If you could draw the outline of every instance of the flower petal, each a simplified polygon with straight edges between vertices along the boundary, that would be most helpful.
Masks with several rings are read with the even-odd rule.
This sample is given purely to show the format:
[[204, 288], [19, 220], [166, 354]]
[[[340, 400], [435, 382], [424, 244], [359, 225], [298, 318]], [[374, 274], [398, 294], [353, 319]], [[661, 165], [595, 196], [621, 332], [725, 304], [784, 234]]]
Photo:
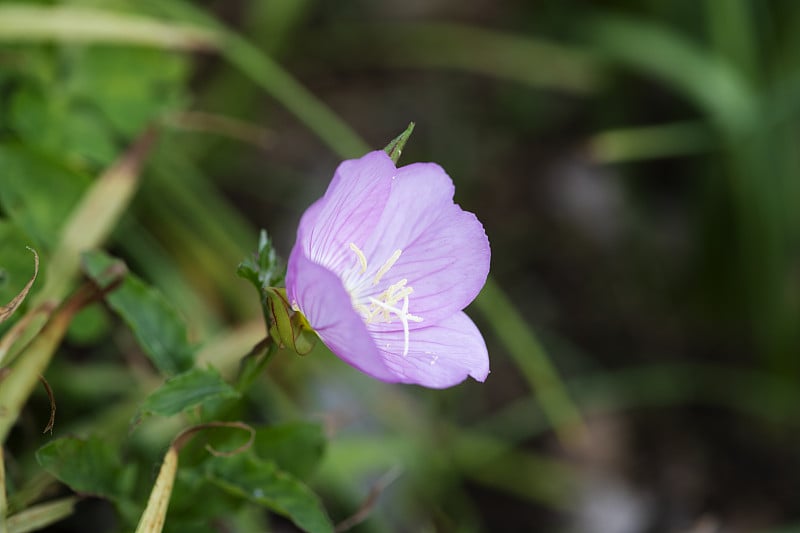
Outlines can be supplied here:
[[296, 245], [290, 255], [286, 279], [287, 296], [292, 305], [296, 304], [324, 343], [341, 359], [363, 372], [383, 381], [398, 382], [397, 376], [386, 367], [362, 319], [353, 309], [350, 297], [339, 278], [332, 272], [308, 259], [304, 254], [300, 246]]
[[380, 218], [391, 190], [392, 180], [397, 170], [390, 158], [382, 151], [374, 151], [358, 159], [345, 161], [340, 164], [323, 198], [312, 205], [303, 217], [298, 228], [298, 237], [308, 258], [336, 272], [341, 272], [345, 264], [349, 265], [354, 260], [349, 244], [354, 243], [360, 247], [364, 244]]
[[[453, 200], [453, 185], [451, 179], [440, 166], [430, 163], [419, 163], [400, 168], [382, 217], [364, 250], [371, 263], [381, 265], [395, 250], [402, 249], [402, 254], [382, 279], [382, 283], [374, 290], [379, 294], [389, 285], [405, 278], [413, 291], [410, 300], [409, 313], [423, 318], [422, 322], [409, 322], [411, 328], [423, 328], [465, 308], [477, 295], [484, 284], [489, 270], [490, 246], [483, 227], [474, 214], [464, 211]], [[402, 327], [398, 320], [380, 326], [391, 331]]]
[[483, 383], [489, 372], [489, 362], [487, 349], [483, 338], [472, 320], [462, 311], [440, 321], [437, 325], [410, 331], [409, 353], [403, 357], [404, 341], [402, 332], [378, 330], [370, 331], [388, 367], [398, 375], [397, 382], [413, 383], [432, 388], [445, 388], [458, 384], [470, 376]]

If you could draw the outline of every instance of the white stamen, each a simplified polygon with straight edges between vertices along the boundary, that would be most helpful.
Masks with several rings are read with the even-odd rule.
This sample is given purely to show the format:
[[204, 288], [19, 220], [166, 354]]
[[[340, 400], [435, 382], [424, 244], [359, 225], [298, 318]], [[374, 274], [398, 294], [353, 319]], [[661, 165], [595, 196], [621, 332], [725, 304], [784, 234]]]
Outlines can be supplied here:
[[398, 249], [393, 252], [393, 253], [389, 259], [385, 263], [377, 272], [373, 281], [373, 285], [377, 285], [382, 277], [389, 271], [399, 258], [401, 256], [402, 250]]
[[404, 357], [408, 355], [409, 345], [409, 327], [408, 322], [422, 322], [423, 318], [408, 313], [408, 296], [405, 296], [402, 309], [399, 309], [375, 298], [369, 297], [370, 302], [386, 311], [388, 311], [396, 315], [400, 320], [403, 326], [404, 338], [404, 348], [403, 355]]
[[[408, 279], [402, 279], [390, 285], [376, 297], [371, 296], [361, 297], [362, 290], [365, 290], [365, 280], [351, 270], [342, 278], [352, 299], [353, 307], [362, 317], [367, 324], [378, 322], [391, 323], [395, 317], [400, 320], [403, 326], [404, 347], [403, 352], [404, 357], [408, 356], [410, 340], [409, 322], [422, 322], [423, 318], [409, 313], [409, 297], [413, 292], [413, 288], [407, 285]], [[376, 286], [400, 258], [403, 250], [397, 249], [377, 271], [372, 281], [372, 286]], [[355, 253], [361, 270], [360, 274], [364, 274], [368, 269], [368, 262], [366, 256], [354, 242], [349, 244], [350, 250]], [[402, 301], [402, 306], [398, 309], [397, 304]]]
[[363, 252], [359, 249], [355, 243], [350, 243], [349, 247], [356, 255], [361, 268], [361, 274], [365, 273], [367, 269], [367, 261], [366, 257]]

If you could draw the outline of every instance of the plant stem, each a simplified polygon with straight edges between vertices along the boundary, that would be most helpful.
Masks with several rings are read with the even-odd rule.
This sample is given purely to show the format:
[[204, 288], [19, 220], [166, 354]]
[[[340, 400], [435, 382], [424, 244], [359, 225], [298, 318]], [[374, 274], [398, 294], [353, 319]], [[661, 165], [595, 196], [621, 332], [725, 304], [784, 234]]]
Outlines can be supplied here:
[[557, 371], [530, 327], [525, 323], [505, 293], [493, 279], [489, 278], [482, 292], [476, 300], [475, 304], [521, 371], [536, 395], [544, 413], [552, 424], [562, 444], [569, 448], [580, 444], [587, 435], [580, 412], [571, 399]]
[[7, 525], [6, 518], [8, 511], [8, 506], [6, 490], [6, 482], [4, 450], [3, 446], [0, 444], [0, 533], [7, 533]]

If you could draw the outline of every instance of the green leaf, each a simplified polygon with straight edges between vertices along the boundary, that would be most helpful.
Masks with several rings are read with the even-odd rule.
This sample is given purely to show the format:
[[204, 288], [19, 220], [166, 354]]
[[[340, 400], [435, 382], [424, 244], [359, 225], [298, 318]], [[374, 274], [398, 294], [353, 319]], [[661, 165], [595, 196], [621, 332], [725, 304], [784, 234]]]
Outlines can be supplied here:
[[266, 231], [262, 229], [259, 239], [258, 247], [255, 253], [250, 257], [245, 258], [240, 264], [237, 269], [237, 275], [251, 282], [262, 296], [262, 303], [266, 297], [263, 292], [264, 288], [278, 286], [283, 282], [285, 275], [285, 267], [278, 258], [271, 241]]
[[587, 32], [595, 49], [613, 61], [660, 80], [695, 103], [720, 125], [727, 129], [729, 133], [739, 133], [752, 126], [753, 122], [761, 119], [756, 95], [747, 80], [723, 58], [704, 48], [683, 33], [666, 25], [639, 18], [609, 15], [593, 18]]
[[[185, 452], [181, 452], [181, 465], [178, 470], [171, 500], [169, 506], [165, 531], [181, 532], [186, 531], [204, 531], [202, 524], [209, 524], [217, 517], [226, 517], [231, 515], [247, 503], [237, 496], [228, 493], [222, 490], [214, 484], [208, 482], [202, 469], [187, 466], [183, 456]], [[209, 456], [208, 452], [202, 448], [203, 460], [207, 460]], [[200, 507], [196, 504], [200, 501], [204, 502]]]
[[74, 90], [84, 95], [96, 105], [119, 133], [129, 136], [137, 134], [151, 122], [168, 112], [180, 108], [185, 98], [181, 90], [188, 70], [186, 57], [161, 50], [129, 47], [97, 47], [83, 48], [74, 66]]
[[57, 439], [39, 448], [36, 453], [37, 462], [48, 472], [77, 492], [100, 496], [114, 501], [127, 498], [131, 491], [135, 480], [135, 470], [133, 465], [122, 465], [117, 452], [108, 440], [93, 436], [87, 440], [69, 437]]
[[122, 317], [134, 333], [139, 343], [159, 370], [166, 374], [174, 374], [192, 367], [194, 354], [188, 343], [185, 325], [160, 292], [148, 286], [141, 280], [129, 274], [120, 287], [109, 295], [108, 301], [112, 309]]
[[[261, 460], [274, 463], [278, 468], [302, 480], [309, 478], [319, 464], [325, 451], [327, 442], [321, 424], [305, 421], [296, 421], [275, 425], [255, 427], [255, 433], [250, 451]], [[241, 431], [216, 431], [205, 435], [201, 446], [198, 442], [182, 451], [182, 465], [195, 458], [200, 459], [196, 462], [206, 461], [208, 453], [203, 445], [208, 444], [216, 450], [235, 450], [246, 444], [248, 435]]]
[[311, 533], [328, 533], [333, 531], [333, 526], [318, 498], [308, 487], [290, 474], [279, 469], [271, 462], [264, 461], [255, 457], [249, 452], [231, 457], [214, 457], [209, 459], [206, 464], [207, 479], [228, 493], [263, 506], [292, 520], [300, 528]]
[[98, 111], [84, 103], [68, 100], [63, 93], [52, 91], [23, 88], [15, 93], [11, 101], [10, 124], [27, 144], [40, 148], [45, 152], [78, 161], [85, 159], [104, 164], [111, 163], [118, 151], [114, 141], [115, 136], [110, 124], [105, 121]]
[[[174, 309], [160, 292], [148, 286], [141, 280], [132, 274], [128, 274], [120, 286], [108, 294], [106, 298], [110, 307], [117, 312], [131, 329], [140, 345], [156, 367], [163, 373], [168, 375], [180, 373], [193, 367], [194, 359], [194, 351], [188, 342], [185, 324]], [[93, 279], [98, 282], [114, 260], [102, 252], [95, 251], [83, 254], [84, 271]]]
[[81, 266], [83, 271], [94, 283], [100, 290], [109, 290], [113, 284], [120, 281], [120, 273], [127, 276], [127, 267], [123, 261], [107, 254], [101, 251], [88, 251], [81, 254]]
[[259, 428], [257, 429], [252, 451], [260, 458], [273, 461], [283, 470], [301, 479], [307, 479], [317, 467], [325, 451], [326, 441], [321, 425], [317, 423], [305, 422], [300, 421]]
[[140, 414], [155, 414], [163, 416], [171, 416], [211, 400], [239, 398], [239, 393], [224, 381], [216, 370], [211, 368], [205, 369], [194, 368], [167, 380], [162, 386], [147, 397], [140, 409]]
[[64, 221], [70, 214], [87, 188], [90, 181], [88, 177], [74, 172], [23, 147], [5, 144], [0, 146], [0, 167], [2, 174], [0, 181], [0, 208], [21, 227], [25, 229], [37, 242], [29, 243], [43, 253], [55, 245]]
[[98, 343], [108, 334], [111, 324], [107, 310], [100, 304], [93, 304], [84, 308], [75, 315], [71, 321], [67, 335], [70, 343], [85, 346], [92, 345]]
[[416, 123], [412, 122], [408, 126], [405, 131], [392, 140], [384, 149], [384, 150], [390, 157], [395, 164], [397, 164], [404, 148], [414, 129]]

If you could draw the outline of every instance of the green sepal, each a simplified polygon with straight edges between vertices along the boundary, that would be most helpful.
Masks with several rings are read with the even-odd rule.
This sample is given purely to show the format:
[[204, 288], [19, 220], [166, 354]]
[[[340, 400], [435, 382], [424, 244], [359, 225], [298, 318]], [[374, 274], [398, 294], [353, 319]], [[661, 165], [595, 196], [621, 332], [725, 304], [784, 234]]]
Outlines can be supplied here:
[[317, 334], [313, 330], [302, 313], [296, 312], [292, 317], [293, 330], [295, 334], [295, 350], [300, 355], [307, 355], [314, 347], [318, 338]]
[[411, 121], [405, 131], [392, 140], [384, 149], [384, 150], [389, 156], [395, 164], [397, 164], [406, 143], [410, 137], [414, 129], [415, 123]]
[[257, 252], [240, 263], [237, 272], [239, 276], [251, 282], [258, 290], [264, 316], [270, 336], [279, 344], [294, 351], [300, 355], [304, 355], [311, 351], [317, 339], [304, 317], [292, 310], [284, 288], [279, 286], [285, 282], [285, 268], [279, 260], [266, 231], [261, 231]]
[[270, 334], [284, 346], [301, 355], [306, 355], [314, 347], [314, 339], [303, 332], [310, 331], [310, 327], [304, 317], [298, 312], [293, 312], [287, 298], [285, 288], [268, 287], [264, 289], [267, 299], [267, 311], [270, 322]]

